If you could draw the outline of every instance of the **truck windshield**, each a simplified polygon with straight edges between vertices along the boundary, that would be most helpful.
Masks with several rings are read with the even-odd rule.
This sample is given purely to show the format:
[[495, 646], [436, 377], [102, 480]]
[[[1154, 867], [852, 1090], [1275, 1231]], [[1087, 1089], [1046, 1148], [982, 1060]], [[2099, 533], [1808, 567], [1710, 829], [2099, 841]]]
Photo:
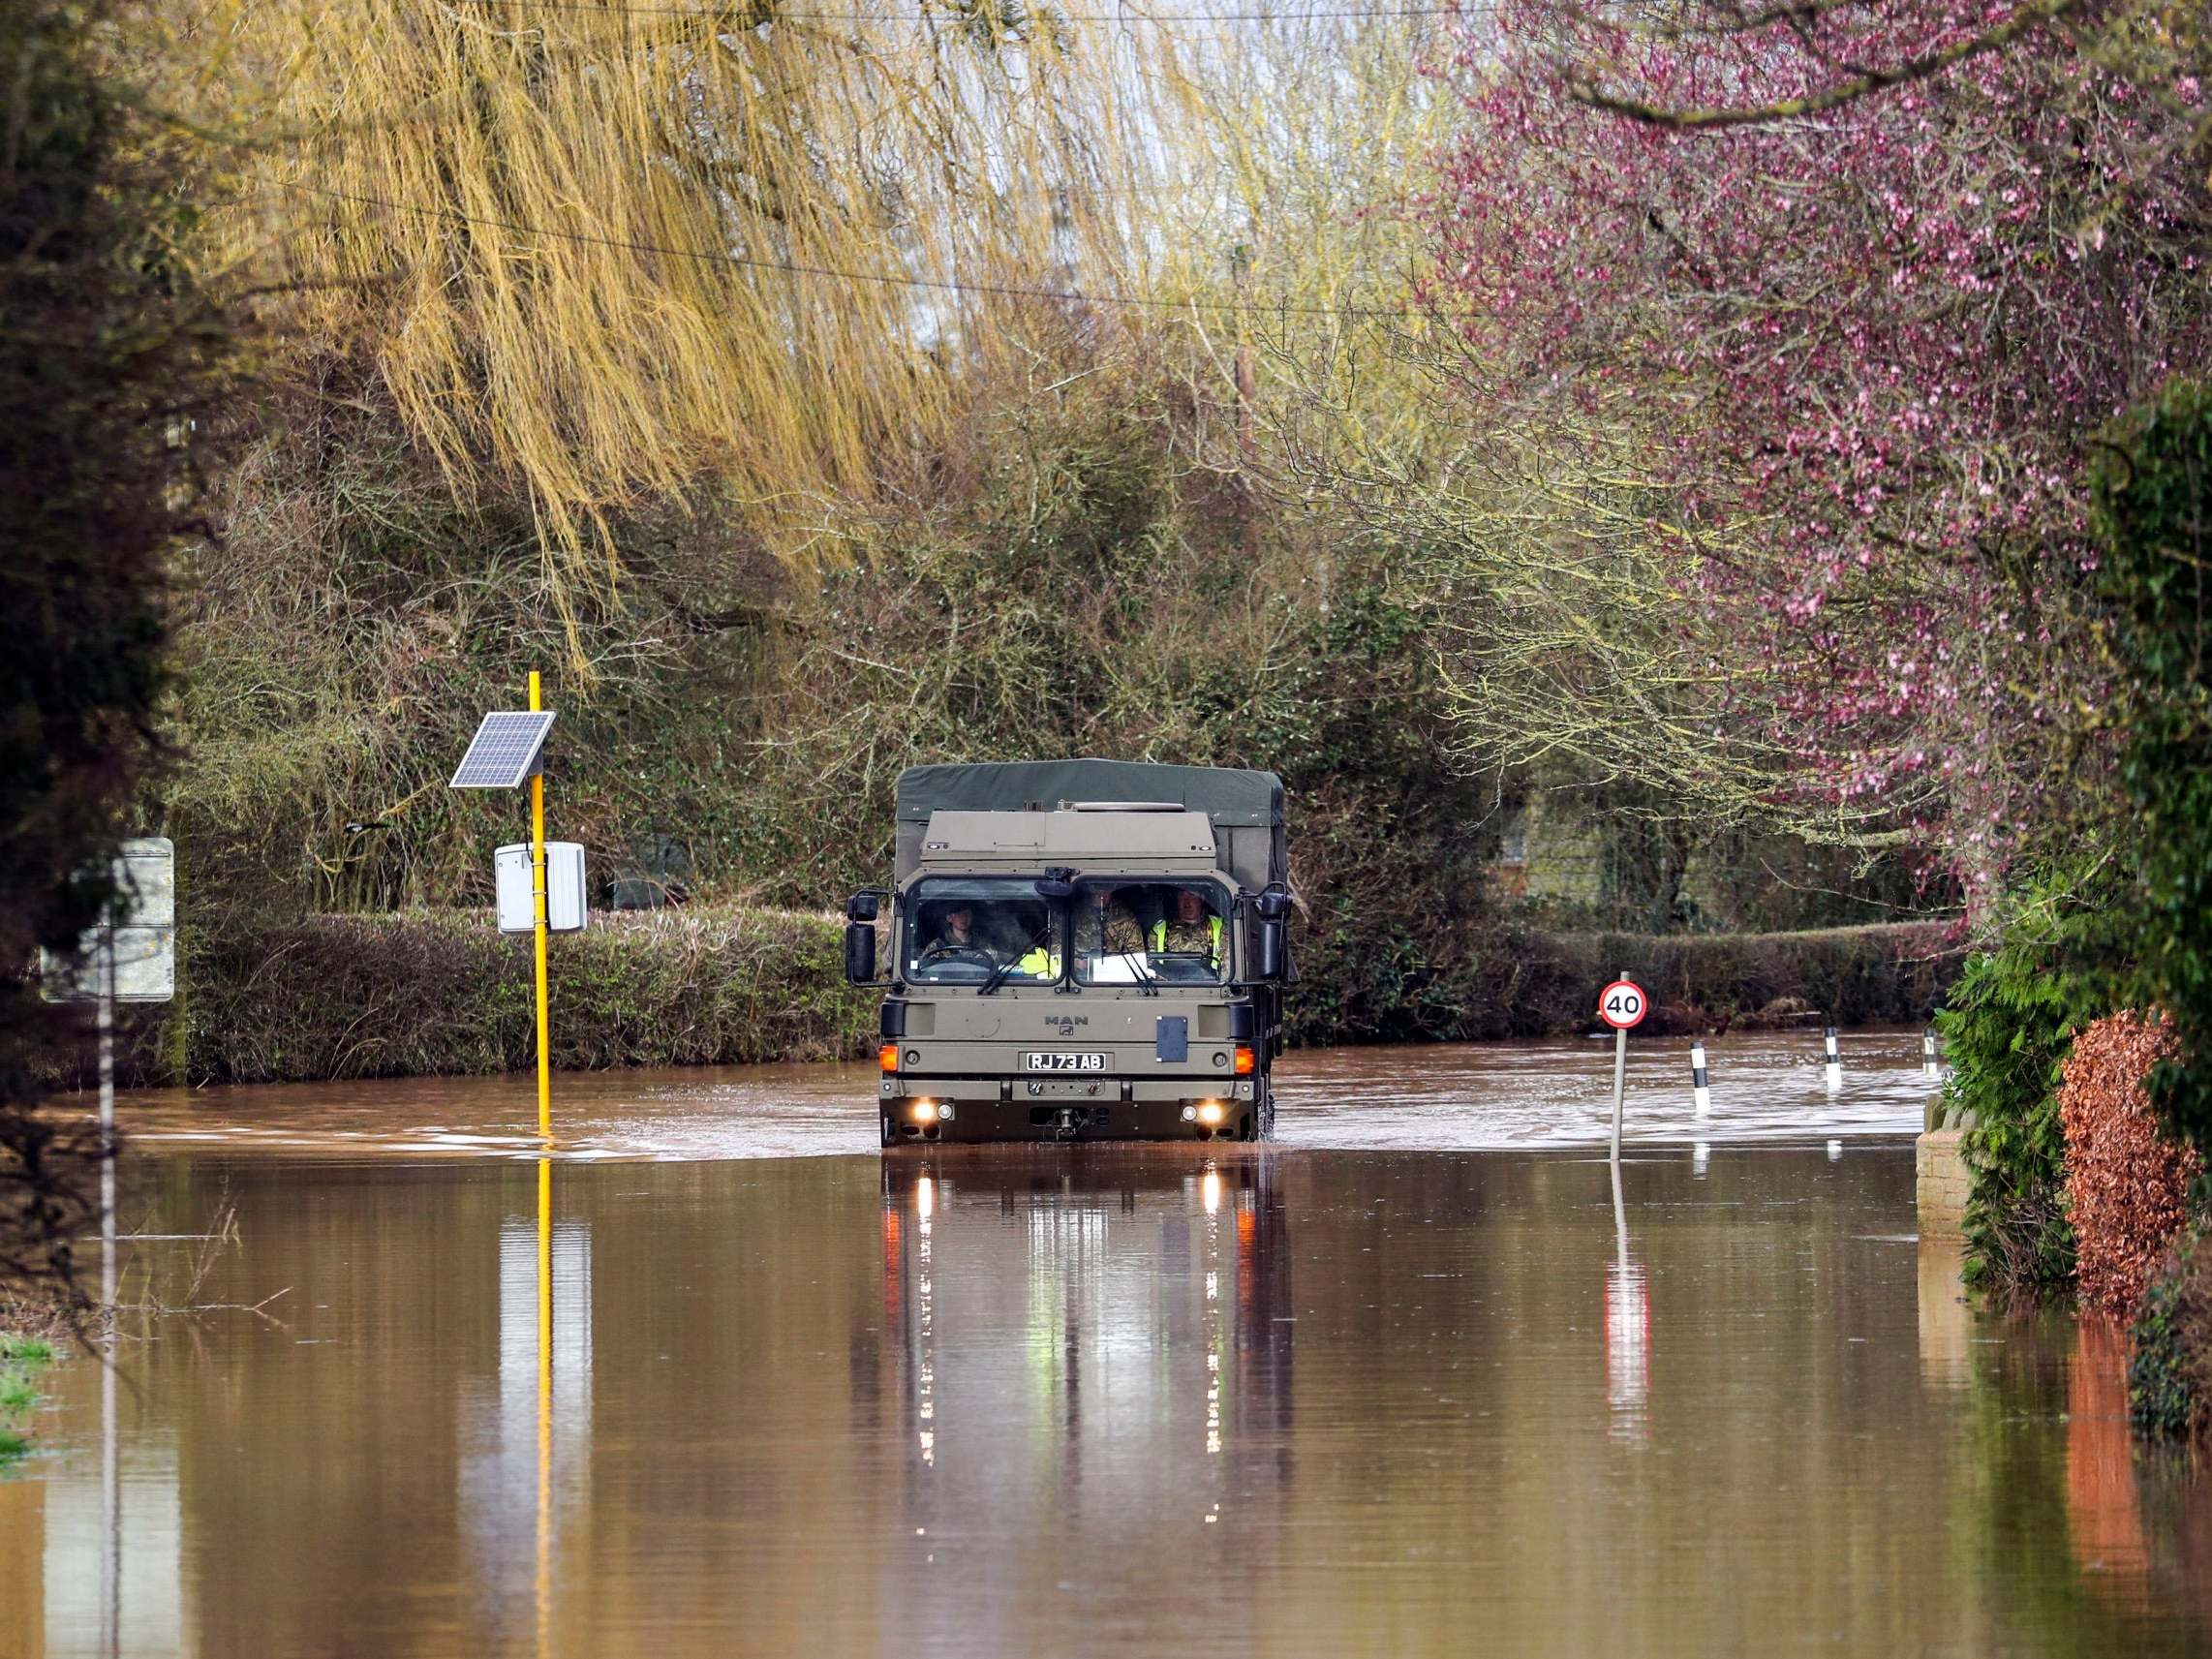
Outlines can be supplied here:
[[1224, 917], [1225, 896], [1213, 882], [1102, 880], [1080, 883], [1075, 898], [1074, 938], [1078, 980], [1085, 984], [1217, 983], [1227, 965]]
[[927, 877], [908, 891], [904, 977], [919, 983], [981, 984], [1003, 972], [1002, 984], [1058, 980], [1061, 977], [1064, 944], [1062, 907], [1037, 896], [1033, 878], [971, 877]]

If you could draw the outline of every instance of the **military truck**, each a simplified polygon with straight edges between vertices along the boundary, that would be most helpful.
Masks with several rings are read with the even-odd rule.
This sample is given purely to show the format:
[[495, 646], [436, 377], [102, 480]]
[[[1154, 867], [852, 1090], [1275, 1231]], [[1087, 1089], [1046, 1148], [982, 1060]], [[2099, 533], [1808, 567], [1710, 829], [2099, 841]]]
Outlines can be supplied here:
[[[878, 1108], [884, 1147], [973, 1140], [1261, 1139], [1273, 1131], [1272, 1061], [1280, 1043], [1283, 986], [1293, 977], [1284, 931], [1290, 906], [1282, 784], [1273, 773], [1082, 759], [911, 767], [898, 780], [895, 883], [853, 893], [846, 909], [845, 972], [852, 984], [881, 987]], [[878, 932], [887, 922], [886, 972], [877, 976]]]

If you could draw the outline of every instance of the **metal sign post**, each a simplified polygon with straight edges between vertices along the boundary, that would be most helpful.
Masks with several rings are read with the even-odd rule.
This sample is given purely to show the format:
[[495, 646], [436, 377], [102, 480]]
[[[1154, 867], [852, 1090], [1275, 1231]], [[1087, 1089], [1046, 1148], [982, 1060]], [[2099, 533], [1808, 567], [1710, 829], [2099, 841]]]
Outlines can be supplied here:
[[175, 976], [174, 847], [168, 838], [135, 838], [120, 843], [110, 876], [119, 902], [100, 923], [80, 936], [76, 953], [65, 959], [41, 951], [41, 995], [49, 1000], [93, 1001], [96, 1006], [100, 1173], [101, 1305], [103, 1310], [101, 1525], [99, 1651], [111, 1655], [119, 1651], [121, 1527], [116, 1366], [118, 1288], [114, 1058], [116, 1001], [168, 1001], [173, 997]]
[[120, 1648], [120, 1496], [116, 1363], [117, 1328], [116, 1196], [113, 1061], [113, 1011], [116, 978], [113, 928], [102, 928], [99, 954], [101, 992], [98, 1007], [99, 1123], [101, 1169], [101, 1305], [106, 1327], [102, 1371], [102, 1528], [100, 1618], [103, 1655], [113, 1656]]
[[120, 843], [110, 876], [120, 903], [106, 918], [81, 936], [74, 957], [64, 959], [41, 952], [41, 995], [50, 1000], [94, 1001], [98, 1041], [98, 1122], [101, 1161], [102, 1306], [112, 1310], [117, 1277], [114, 1244], [115, 1198], [114, 1007], [118, 1001], [164, 1002], [173, 998], [175, 977], [175, 882], [173, 843], [166, 838], [133, 838]]
[[[530, 899], [527, 923], [509, 928], [503, 876], [507, 848], [495, 860], [495, 887], [501, 891], [500, 919], [501, 931], [529, 931], [533, 936], [538, 1131], [542, 1140], [551, 1139], [549, 1003], [547, 941], [549, 910], [548, 853], [545, 832], [542, 754], [555, 716], [542, 709], [540, 673], [529, 673], [529, 710], [488, 712], [448, 785], [455, 788], [511, 789], [527, 779], [530, 787], [532, 837], [529, 846]], [[584, 925], [582, 849], [570, 845], [561, 867], [572, 889], [564, 889], [564, 932]]]
[[1602, 1021], [1615, 1030], [1616, 1037], [1610, 1159], [1616, 1167], [1619, 1159], [1623, 1114], [1627, 1030], [1642, 1022], [1647, 1010], [1647, 999], [1642, 988], [1633, 983], [1624, 969], [1620, 976], [1604, 988], [1600, 995], [1598, 1012]]

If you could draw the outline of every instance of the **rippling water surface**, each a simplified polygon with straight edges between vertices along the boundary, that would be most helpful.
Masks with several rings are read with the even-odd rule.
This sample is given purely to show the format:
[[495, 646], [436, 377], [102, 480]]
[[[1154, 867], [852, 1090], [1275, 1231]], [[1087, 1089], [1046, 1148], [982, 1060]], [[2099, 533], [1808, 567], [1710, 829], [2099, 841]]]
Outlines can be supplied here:
[[[1278, 1144], [1289, 1148], [1470, 1150], [1592, 1144], [1606, 1140], [1611, 1120], [1612, 1040], [1297, 1050], [1278, 1061]], [[1826, 1091], [1820, 1032], [1802, 1030], [1709, 1038], [1712, 1114], [1694, 1117], [1688, 1039], [1632, 1040], [1625, 1115], [1629, 1141], [1729, 1141], [1918, 1133], [1931, 1084], [1922, 1074], [1920, 1031], [1853, 1031], [1841, 1038], [1845, 1063], [1840, 1091]], [[582, 1074], [557, 1080], [560, 1157], [744, 1159], [876, 1150], [873, 1067], [814, 1064]], [[538, 1155], [535, 1080], [527, 1075], [166, 1091], [138, 1097], [127, 1113], [133, 1140], [149, 1148], [251, 1144], [266, 1151]]]
[[951, 1149], [926, 1158], [849, 1150], [872, 1129], [866, 1072], [839, 1069], [561, 1080], [568, 1151], [527, 1159], [511, 1138], [528, 1079], [216, 1093], [133, 1102], [140, 1151], [127, 1188], [129, 1317], [110, 1420], [91, 1362], [59, 1367], [36, 1456], [0, 1488], [0, 1655], [968, 1654], [2187, 1654], [2212, 1643], [2212, 1500], [2187, 1463], [2131, 1450], [2117, 1339], [2061, 1316], [1979, 1313], [1960, 1301], [1951, 1252], [1915, 1238], [1910, 1144], [1922, 1100], [1917, 1034], [1846, 1039], [1856, 1069], [1832, 1104], [1820, 1084], [1818, 1037], [1715, 1045], [1713, 1120], [1693, 1123], [1681, 1046], [1639, 1049], [1619, 1210], [1592, 1142], [1602, 1136], [1611, 1050], [1600, 1043], [1330, 1053], [1287, 1065], [1279, 1147]]

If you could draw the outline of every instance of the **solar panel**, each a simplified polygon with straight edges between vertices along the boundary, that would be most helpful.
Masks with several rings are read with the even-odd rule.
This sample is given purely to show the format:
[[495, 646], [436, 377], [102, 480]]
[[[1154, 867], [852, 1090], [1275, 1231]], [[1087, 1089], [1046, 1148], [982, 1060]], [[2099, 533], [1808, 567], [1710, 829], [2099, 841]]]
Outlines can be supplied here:
[[538, 760], [556, 715], [551, 712], [487, 712], [448, 786], [458, 788], [513, 788], [537, 770]]

